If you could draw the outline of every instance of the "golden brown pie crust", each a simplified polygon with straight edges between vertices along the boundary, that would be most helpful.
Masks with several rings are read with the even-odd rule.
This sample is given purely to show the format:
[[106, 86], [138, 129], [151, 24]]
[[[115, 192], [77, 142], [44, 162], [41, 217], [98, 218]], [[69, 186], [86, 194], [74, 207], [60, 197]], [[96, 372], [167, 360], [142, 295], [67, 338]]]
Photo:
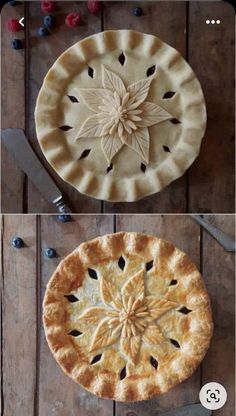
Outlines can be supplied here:
[[48, 283], [43, 304], [43, 320], [47, 340], [54, 357], [67, 375], [91, 392], [103, 398], [114, 399], [118, 401], [136, 401], [148, 399], [156, 395], [164, 393], [190, 376], [201, 362], [209, 346], [213, 330], [210, 302], [202, 277], [187, 255], [169, 243], [156, 237], [142, 234], [121, 232], [115, 234], [105, 235], [82, 244], [61, 262]]

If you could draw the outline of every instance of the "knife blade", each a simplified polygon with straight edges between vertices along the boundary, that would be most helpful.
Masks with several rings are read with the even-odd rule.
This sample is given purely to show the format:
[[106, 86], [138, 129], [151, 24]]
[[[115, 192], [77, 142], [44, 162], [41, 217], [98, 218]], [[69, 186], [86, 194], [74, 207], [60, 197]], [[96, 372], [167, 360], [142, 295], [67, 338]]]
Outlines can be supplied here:
[[207, 409], [204, 407], [199, 403], [200, 404], [196, 404], [184, 406], [170, 411], [171, 412], [168, 412], [161, 416], [210, 416], [212, 415], [212, 411]]
[[207, 230], [210, 235], [221, 244], [226, 251], [231, 252], [235, 252], [235, 239], [211, 224], [199, 215], [197, 214], [191, 214], [191, 217], [206, 230]]
[[12, 155], [16, 162], [18, 167], [25, 173], [34, 184], [40, 192], [47, 200], [55, 205], [60, 213], [70, 212], [63, 199], [61, 192], [52, 179], [39, 160], [29, 143], [22, 129], [14, 128], [9, 128], [3, 130], [1, 135], [2, 141], [9, 152]]

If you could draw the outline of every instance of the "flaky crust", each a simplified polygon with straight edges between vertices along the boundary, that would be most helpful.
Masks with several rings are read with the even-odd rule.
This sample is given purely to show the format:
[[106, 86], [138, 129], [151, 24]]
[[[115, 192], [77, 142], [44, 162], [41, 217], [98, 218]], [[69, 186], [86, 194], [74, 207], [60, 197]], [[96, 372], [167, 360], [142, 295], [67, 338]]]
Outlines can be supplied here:
[[[203, 280], [199, 272], [188, 256], [169, 243], [153, 236], [134, 233], [121, 232], [102, 236], [82, 244], [61, 262], [48, 283], [43, 304], [43, 319], [46, 336], [49, 346], [55, 358], [66, 374], [85, 388], [100, 397], [122, 401], [136, 401], [148, 399], [156, 395], [164, 393], [190, 376], [201, 362], [209, 346], [213, 330], [210, 302]], [[136, 328], [134, 336], [129, 334], [129, 325], [115, 338], [114, 334], [124, 322], [116, 327], [117, 313], [124, 307], [118, 302], [137, 303], [138, 297], [141, 306], [133, 321], [134, 327], [138, 319], [140, 331]], [[115, 316], [111, 319], [99, 317], [104, 309]], [[129, 309], [135, 309], [134, 303]]]
[[[36, 131], [40, 146], [47, 160], [61, 177], [81, 192], [98, 199], [112, 201], [135, 201], [157, 192], [182, 175], [199, 154], [201, 142], [206, 126], [206, 111], [203, 93], [199, 82], [190, 66], [178, 52], [155, 36], [129, 30], [115, 30], [102, 32], [83, 39], [64, 52], [56, 61], [45, 77], [42, 87], [38, 96], [35, 111]], [[156, 72], [146, 100], [159, 106], [172, 115], [174, 122], [168, 120], [148, 127], [149, 141], [140, 140], [140, 146], [143, 142], [143, 149], [149, 145], [149, 163], [135, 151], [125, 144], [115, 155], [110, 165], [102, 150], [102, 137], [82, 137], [77, 140], [80, 128], [93, 112], [89, 111], [78, 94], [78, 89], [102, 88], [102, 65], [119, 76], [126, 86], [144, 79], [149, 68], [155, 67]], [[122, 52], [126, 59], [124, 65], [120, 65], [119, 58]], [[88, 68], [93, 68], [93, 79], [88, 74]], [[71, 102], [69, 97], [75, 97], [79, 102]], [[68, 126], [68, 131], [60, 130], [64, 126]], [[168, 92], [175, 92], [174, 96], [168, 96]], [[139, 145], [136, 143], [136, 150], [140, 152]]]

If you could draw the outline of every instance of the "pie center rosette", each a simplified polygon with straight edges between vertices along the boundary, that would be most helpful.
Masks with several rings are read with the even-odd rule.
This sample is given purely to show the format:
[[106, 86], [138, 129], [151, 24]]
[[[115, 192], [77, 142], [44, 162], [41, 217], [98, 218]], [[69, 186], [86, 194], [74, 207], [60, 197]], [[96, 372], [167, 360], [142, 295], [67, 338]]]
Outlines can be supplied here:
[[149, 344], [158, 344], [166, 340], [156, 321], [168, 311], [178, 306], [178, 304], [167, 299], [153, 296], [145, 296], [144, 284], [145, 274], [144, 270], [140, 270], [127, 280], [123, 286], [120, 294], [115, 285], [106, 281], [101, 275], [100, 282], [100, 286], [101, 298], [105, 307], [93, 307], [86, 310], [82, 315], [78, 317], [78, 321], [88, 323], [98, 321], [98, 325], [92, 340], [90, 347], [90, 351], [98, 350], [113, 344], [119, 339], [121, 352], [126, 356], [129, 361], [135, 364], [137, 360], [142, 342]]
[[152, 81], [155, 76], [155, 71], [151, 76], [131, 84], [126, 88], [124, 82], [116, 73], [109, 70], [102, 65], [102, 82], [103, 88], [96, 88], [78, 89], [78, 94], [80, 98], [88, 108], [96, 114], [89, 117], [85, 120], [77, 135], [77, 139], [85, 137], [101, 137], [101, 146], [107, 160], [110, 164], [123, 145], [126, 145], [136, 152], [147, 163], [149, 163], [149, 141], [150, 139], [148, 127], [155, 125], [164, 121], [175, 118], [172, 115], [158, 105], [154, 103], [147, 101], [147, 98]]
[[133, 233], [118, 233], [100, 237], [82, 244], [61, 262], [47, 285], [43, 308], [43, 317], [46, 337], [53, 354], [61, 367], [73, 380], [79, 383], [91, 392], [101, 397], [124, 401], [143, 400], [165, 392], [190, 376], [202, 360], [209, 346], [213, 328], [209, 298], [200, 274], [188, 256], [169, 243], [155, 237]]
[[129, 93], [126, 93], [122, 99], [122, 101], [118, 94], [114, 91], [113, 97], [111, 96], [106, 99], [108, 100], [103, 100], [104, 106], [97, 107], [103, 112], [100, 117], [99, 123], [104, 124], [104, 128], [102, 133], [105, 135], [110, 134], [110, 135], [117, 134], [121, 140], [125, 132], [132, 133], [132, 130], [138, 130], [135, 122], [143, 120], [139, 115], [142, 113], [142, 110], [136, 108], [139, 106], [137, 104], [133, 105], [129, 102]]

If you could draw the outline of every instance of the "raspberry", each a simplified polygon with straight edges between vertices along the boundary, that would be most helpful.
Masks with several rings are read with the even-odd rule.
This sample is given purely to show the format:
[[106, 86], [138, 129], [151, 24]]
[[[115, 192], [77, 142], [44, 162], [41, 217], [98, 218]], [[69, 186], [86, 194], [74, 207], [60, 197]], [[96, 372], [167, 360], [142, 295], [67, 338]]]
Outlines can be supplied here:
[[17, 19], [11, 19], [6, 22], [6, 29], [11, 32], [16, 32], [21, 30], [22, 28], [22, 27]]
[[68, 27], [75, 27], [79, 25], [81, 20], [81, 16], [80, 13], [71, 13], [66, 16], [65, 22]]
[[41, 8], [43, 12], [50, 13], [56, 10], [56, 5], [54, 1], [41, 1]]
[[96, 13], [100, 11], [101, 7], [101, 2], [99, 1], [93, 0], [89, 0], [88, 3], [88, 10], [92, 13]]

